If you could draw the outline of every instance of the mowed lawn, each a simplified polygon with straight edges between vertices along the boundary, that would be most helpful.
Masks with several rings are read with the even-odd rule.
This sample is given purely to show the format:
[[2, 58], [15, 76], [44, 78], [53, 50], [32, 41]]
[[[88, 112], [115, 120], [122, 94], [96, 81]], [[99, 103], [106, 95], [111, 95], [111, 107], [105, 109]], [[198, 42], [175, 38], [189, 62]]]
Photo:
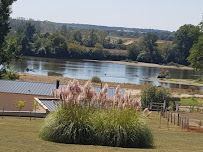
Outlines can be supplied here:
[[146, 152], [189, 152], [195, 151], [196, 152], [203, 152], [203, 134], [183, 131], [179, 128], [170, 124], [168, 131], [165, 121], [162, 121], [161, 128], [159, 128], [159, 116], [155, 111], [147, 120], [152, 131], [154, 136], [155, 146], [153, 149], [145, 149], [127, 148], [109, 147], [103, 146], [81, 145], [76, 145], [55, 143], [41, 140], [38, 135], [40, 128], [43, 123], [44, 119], [36, 118], [38, 119], [30, 121], [29, 118], [5, 117], [2, 120], [0, 116], [0, 151], [3, 152], [11, 152], [9, 151], [16, 152], [40, 152], [38, 151], [47, 152], [78, 152], [131, 152], [135, 151]]

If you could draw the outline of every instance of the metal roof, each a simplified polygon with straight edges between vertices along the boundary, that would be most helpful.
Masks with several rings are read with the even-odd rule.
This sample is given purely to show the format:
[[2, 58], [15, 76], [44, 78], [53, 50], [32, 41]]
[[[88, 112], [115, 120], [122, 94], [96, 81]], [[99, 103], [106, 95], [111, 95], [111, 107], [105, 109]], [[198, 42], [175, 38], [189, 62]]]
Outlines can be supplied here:
[[7, 93], [25, 94], [32, 95], [37, 95], [48, 96], [52, 96], [51, 91], [52, 87], [54, 89], [56, 88], [56, 84], [47, 83], [31, 82], [18, 81], [6, 80], [0, 80], [0, 92]]
[[[23, 94], [32, 95], [52, 96], [51, 91], [51, 89], [55, 89], [56, 88], [56, 84], [54, 83], [49, 83], [31, 82], [18, 81], [8, 80], [0, 80], [0, 92], [7, 93]], [[108, 88], [108, 96], [115, 96], [115, 88]], [[94, 87], [95, 91], [96, 90], [98, 94], [101, 88], [99, 87]], [[124, 89], [121, 89], [122, 92], [124, 92]], [[63, 85], [65, 84], [60, 84]]]
[[39, 99], [44, 106], [49, 110], [47, 111], [53, 112], [51, 111], [56, 111], [58, 108], [59, 104], [60, 104], [58, 100], [54, 99]]

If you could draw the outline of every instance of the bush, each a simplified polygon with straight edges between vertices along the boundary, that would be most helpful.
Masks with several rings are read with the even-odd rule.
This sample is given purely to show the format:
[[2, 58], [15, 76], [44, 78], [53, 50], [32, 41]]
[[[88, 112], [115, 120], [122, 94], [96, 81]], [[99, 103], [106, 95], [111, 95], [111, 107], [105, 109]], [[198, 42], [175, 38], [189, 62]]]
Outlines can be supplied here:
[[47, 118], [45, 118], [45, 122], [40, 132], [40, 137], [45, 140], [56, 142], [71, 144], [82, 144], [103, 145], [107, 146], [128, 147], [137, 147], [144, 148], [153, 146], [153, 138], [151, 132], [147, 126], [144, 121], [144, 116], [141, 110], [141, 103], [139, 99], [131, 98], [129, 94], [127, 93], [122, 94], [122, 93], [119, 87], [117, 87], [116, 92], [116, 96], [111, 99], [107, 96], [107, 85], [104, 86], [98, 95], [96, 94], [91, 85], [89, 81], [83, 87], [79, 85], [78, 81], [74, 81], [69, 83], [67, 86], [61, 87], [55, 91], [55, 97], [60, 99], [62, 102], [61, 108], [55, 112], [49, 114]]
[[94, 76], [93, 78], [92, 76], [91, 82], [97, 83], [101, 83], [102, 82], [100, 78], [96, 76]]
[[40, 132], [40, 137], [45, 140], [62, 143], [73, 144], [85, 144], [100, 145], [122, 147], [134, 147], [145, 148], [153, 146], [153, 139], [152, 134], [148, 127], [143, 121], [141, 113], [134, 110], [128, 109], [112, 109], [109, 111], [102, 109], [98, 110], [98, 109], [84, 107], [78, 106], [70, 106], [64, 109], [63, 108], [54, 113], [49, 114], [49, 116], [45, 119], [45, 123]]
[[152, 147], [153, 145], [153, 138], [151, 132], [144, 122], [143, 121], [142, 117], [141, 112], [136, 111], [131, 109], [112, 109], [109, 111], [96, 111], [94, 116], [97, 116], [93, 119], [93, 123], [95, 126], [95, 131], [97, 139], [100, 139], [96, 142], [100, 145], [110, 146], [123, 147], [136, 147], [143, 148]]
[[150, 62], [150, 58], [151, 58], [149, 53], [147, 52], [144, 52], [140, 53], [137, 57], [137, 61], [142, 62], [148, 62], [146, 63]]
[[49, 114], [47, 118], [46, 117], [44, 125], [42, 128], [40, 132], [40, 137], [45, 140], [62, 143], [73, 144], [90, 144], [93, 142], [91, 137], [93, 136], [93, 130], [90, 119], [91, 110], [87, 108], [83, 108], [78, 106], [68, 106], [70, 107], [60, 109], [56, 112]]
[[170, 62], [166, 65], [171, 66], [181, 67], [184, 66], [177, 63], [171, 62]]
[[[171, 95], [169, 91], [162, 87], [159, 87], [151, 85], [147, 85], [142, 89], [141, 93], [141, 97], [142, 107], [145, 108], [149, 106], [151, 102], [160, 103], [164, 103], [164, 98], [170, 97]], [[169, 101], [166, 100], [166, 107], [170, 106], [169, 105]]]
[[167, 70], [162, 69], [159, 73], [158, 77], [156, 78], [167, 78], [165, 77], [169, 75], [169, 71]]
[[17, 73], [13, 72], [9, 72], [4, 69], [0, 71], [0, 79], [14, 80], [19, 79], [19, 75]]

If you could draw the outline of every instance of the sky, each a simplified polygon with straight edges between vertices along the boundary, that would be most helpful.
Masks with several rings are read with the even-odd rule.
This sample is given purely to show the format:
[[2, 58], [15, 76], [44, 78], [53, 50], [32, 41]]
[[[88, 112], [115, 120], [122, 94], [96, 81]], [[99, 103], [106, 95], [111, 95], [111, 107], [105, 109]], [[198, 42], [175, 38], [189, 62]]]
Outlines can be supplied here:
[[202, 21], [203, 7], [203, 0], [17, 0], [12, 6], [12, 11], [11, 18], [23, 17], [27, 19], [31, 18], [35, 20], [40, 20], [42, 21], [46, 20], [54, 22], [65, 23], [76, 23], [108, 26], [121, 27], [139, 28], [156, 29], [174, 31], [178, 30], [181, 25], [188, 24], [198, 25]]

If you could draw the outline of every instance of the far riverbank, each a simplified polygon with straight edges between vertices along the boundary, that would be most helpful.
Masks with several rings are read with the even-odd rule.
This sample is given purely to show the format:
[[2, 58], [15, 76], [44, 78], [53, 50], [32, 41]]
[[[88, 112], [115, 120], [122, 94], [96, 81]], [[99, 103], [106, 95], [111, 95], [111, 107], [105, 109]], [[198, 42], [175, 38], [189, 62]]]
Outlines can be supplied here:
[[[37, 75], [22, 73], [18, 74], [20, 75], [19, 80], [22, 81], [40, 82], [47, 83], [56, 83], [56, 79], [60, 79], [60, 83], [63, 84], [67, 84], [70, 80], [74, 80], [71, 78], [64, 77], [58, 76], [49, 76]], [[127, 83], [120, 83], [106, 82], [102, 82], [102, 86], [103, 86], [107, 83], [109, 87], [113, 87], [116, 88], [119, 84], [120, 86], [120, 87], [125, 89], [127, 92], [131, 92], [132, 95], [139, 95], [141, 91], [142, 88], [146, 86], [145, 84], [139, 85]], [[166, 88], [168, 89], [172, 92], [174, 96], [179, 97], [186, 97], [193, 96], [195, 95], [191, 95], [191, 90], [189, 89], [171, 88]], [[80, 85], [84, 85], [88, 80], [80, 79], [78, 79]], [[202, 97], [203, 93], [203, 91], [199, 91], [197, 96]], [[101, 83], [92, 83], [93, 86], [101, 86]]]
[[100, 62], [113, 63], [117, 64], [130, 65], [140, 66], [151, 67], [165, 68], [180, 69], [194, 70], [194, 68], [187, 66], [179, 66], [181, 67], [173, 66], [163, 65], [150, 63], [138, 62], [131, 62], [117, 61], [113, 61], [107, 60], [109, 61], [103, 60], [91, 60], [94, 61]]

